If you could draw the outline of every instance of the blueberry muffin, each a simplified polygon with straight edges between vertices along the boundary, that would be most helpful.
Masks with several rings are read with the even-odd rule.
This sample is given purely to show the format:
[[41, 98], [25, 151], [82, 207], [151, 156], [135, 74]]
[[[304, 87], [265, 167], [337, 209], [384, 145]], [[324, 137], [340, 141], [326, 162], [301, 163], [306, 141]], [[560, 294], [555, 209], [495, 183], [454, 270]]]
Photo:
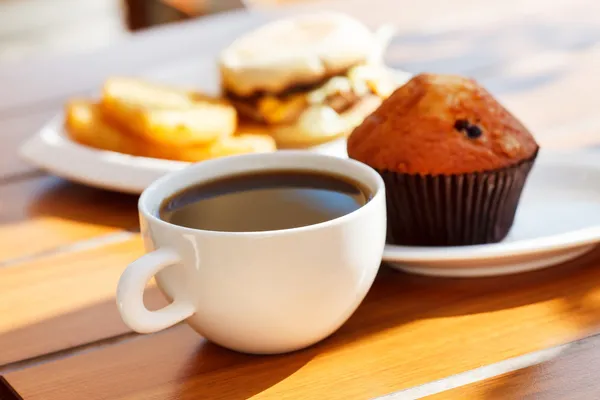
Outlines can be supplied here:
[[453, 75], [419, 74], [399, 88], [353, 131], [349, 138], [347, 148], [350, 157], [371, 166], [379, 172], [386, 182], [388, 216], [388, 243], [403, 245], [438, 246], [467, 245], [498, 242], [505, 238], [512, 226], [523, 187], [536, 158], [539, 147], [531, 133], [487, 91], [472, 79]]

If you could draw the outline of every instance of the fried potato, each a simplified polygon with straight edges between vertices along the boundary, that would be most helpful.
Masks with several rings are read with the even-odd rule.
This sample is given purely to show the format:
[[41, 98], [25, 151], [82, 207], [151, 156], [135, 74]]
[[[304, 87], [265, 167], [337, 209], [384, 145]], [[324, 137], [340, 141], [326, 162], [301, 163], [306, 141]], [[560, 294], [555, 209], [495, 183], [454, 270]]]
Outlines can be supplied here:
[[144, 156], [150, 152], [150, 146], [144, 142], [136, 138], [124, 134], [116, 128], [106, 123], [102, 117], [101, 111], [97, 104], [87, 100], [77, 99], [67, 103], [65, 109], [65, 127], [70, 137], [75, 141], [84, 145], [100, 149], [140, 156]]
[[236, 129], [237, 121], [237, 113], [234, 107], [224, 100], [213, 98], [189, 91], [157, 84], [153, 84], [130, 78], [110, 78], [105, 82], [102, 92], [101, 105], [104, 113], [109, 120], [145, 140], [155, 143], [174, 147], [206, 144], [219, 138], [232, 135]]
[[252, 134], [240, 134], [235, 136], [223, 138], [207, 146], [200, 146], [176, 149], [176, 159], [183, 161], [193, 162], [226, 156], [250, 153], [258, 153], [275, 151], [276, 147], [274, 139], [268, 135]]
[[244, 133], [229, 137], [224, 137], [216, 141], [202, 146], [174, 147], [159, 145], [145, 141], [139, 138], [113, 126], [104, 119], [102, 111], [98, 104], [91, 101], [81, 100], [74, 100], [67, 104], [65, 112], [65, 125], [68, 133], [72, 139], [81, 144], [100, 149], [140, 156], [190, 162], [195, 162], [220, 157], [239, 154], [259, 152], [270, 152], [276, 149], [274, 139], [267, 135]]

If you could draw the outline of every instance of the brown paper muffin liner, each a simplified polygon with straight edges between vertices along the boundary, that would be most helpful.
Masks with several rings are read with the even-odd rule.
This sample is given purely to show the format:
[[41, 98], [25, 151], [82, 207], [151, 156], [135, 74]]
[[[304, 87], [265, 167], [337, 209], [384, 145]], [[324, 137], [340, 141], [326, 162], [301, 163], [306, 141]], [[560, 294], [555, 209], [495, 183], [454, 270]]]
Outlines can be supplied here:
[[387, 242], [391, 244], [418, 246], [454, 246], [492, 243], [500, 241], [506, 237], [512, 226], [524, 185], [537, 156], [537, 151], [532, 157], [513, 166], [491, 171], [441, 176], [404, 174], [387, 171], [378, 171], [383, 178], [386, 186], [387, 218], [388, 222]]

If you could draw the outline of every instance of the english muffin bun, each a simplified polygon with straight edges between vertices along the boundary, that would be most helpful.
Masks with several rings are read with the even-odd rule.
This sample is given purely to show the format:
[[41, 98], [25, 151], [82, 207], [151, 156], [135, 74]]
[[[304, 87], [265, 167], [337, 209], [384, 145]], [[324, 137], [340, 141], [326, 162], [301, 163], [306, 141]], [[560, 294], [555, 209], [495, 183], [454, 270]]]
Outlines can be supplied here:
[[316, 83], [345, 71], [352, 66], [366, 62], [376, 41], [375, 35], [360, 22], [346, 15], [328, 12], [283, 19], [269, 23], [239, 38], [222, 52], [220, 58], [220, 67], [223, 87], [228, 91], [242, 97], [264, 92], [277, 93], [297, 86]]
[[508, 233], [512, 225], [522, 190], [539, 148], [533, 136], [520, 121], [507, 110], [488, 92], [472, 79], [451, 75], [420, 74], [398, 89], [350, 135], [347, 146], [349, 156], [374, 168], [382, 175], [386, 184], [388, 215], [388, 241], [395, 244], [410, 245], [460, 245], [490, 243], [502, 240]]
[[382, 55], [390, 36], [372, 32], [360, 22], [344, 14], [326, 12], [294, 17], [269, 23], [237, 39], [220, 54], [219, 63], [223, 93], [237, 109], [241, 116], [265, 124], [281, 147], [309, 146], [348, 134], [354, 126], [373, 110], [373, 105], [391, 93], [397, 85], [396, 78], [382, 63]]

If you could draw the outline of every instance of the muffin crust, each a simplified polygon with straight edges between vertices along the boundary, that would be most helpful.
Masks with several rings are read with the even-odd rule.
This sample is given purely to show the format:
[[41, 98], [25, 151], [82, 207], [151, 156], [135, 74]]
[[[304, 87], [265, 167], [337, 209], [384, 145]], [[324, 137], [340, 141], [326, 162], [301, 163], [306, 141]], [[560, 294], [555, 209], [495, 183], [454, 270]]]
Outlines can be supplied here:
[[449, 175], [494, 170], [511, 166], [534, 156], [539, 148], [535, 139], [522, 123], [493, 98], [491, 94], [471, 79], [453, 75], [419, 74], [399, 88], [353, 131], [348, 140], [347, 150], [350, 157], [383, 171], [424, 175]]

